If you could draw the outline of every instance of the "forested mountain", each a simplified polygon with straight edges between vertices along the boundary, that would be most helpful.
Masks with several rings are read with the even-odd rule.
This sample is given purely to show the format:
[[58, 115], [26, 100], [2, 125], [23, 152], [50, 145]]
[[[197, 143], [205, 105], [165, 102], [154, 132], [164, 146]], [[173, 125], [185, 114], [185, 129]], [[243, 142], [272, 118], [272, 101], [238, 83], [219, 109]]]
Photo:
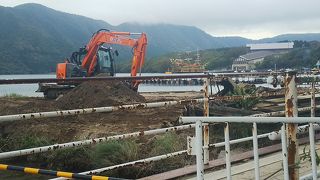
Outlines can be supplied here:
[[197, 48], [202, 49], [215, 48], [220, 47], [223, 45], [210, 35], [199, 29], [191, 26], [182, 26], [166, 24], [147, 25], [143, 25], [136, 23], [125, 23], [118, 25], [115, 29], [132, 32], [145, 32], [148, 36], [148, 55], [153, 56], [163, 54], [168, 52], [183, 51], [187, 51], [196, 50]]
[[[46, 73], [55, 71], [56, 62], [62, 62], [65, 57], [69, 57], [73, 51], [78, 50], [79, 47], [83, 47], [89, 40], [92, 34], [101, 28], [105, 28], [118, 31], [141, 32], [146, 32], [148, 37], [148, 41], [147, 60], [158, 60], [154, 57], [172, 52], [183, 51], [190, 51], [217, 48], [242, 46], [255, 41], [240, 37], [213, 37], [200, 29], [192, 26], [187, 26], [164, 24], [157, 24], [149, 25], [133, 23], [124, 23], [117, 26], [113, 26], [104, 21], [91, 19], [83, 16], [75, 15], [54, 10], [38, 4], [24, 4], [12, 8], [0, 6], [0, 74], [19, 73]], [[290, 40], [295, 38], [303, 39], [304, 35], [294, 35], [278, 36], [274, 38], [264, 39], [260, 41], [267, 42], [285, 40], [286, 36]], [[126, 65], [130, 64], [130, 53], [129, 48], [120, 50], [128, 50], [125, 53], [120, 51], [119, 64]], [[319, 34], [305, 35], [308, 40], [315, 38], [319, 38]]]
[[[310, 68], [316, 67], [316, 63], [320, 60], [320, 41], [294, 41], [295, 44], [293, 49], [292, 49], [287, 53], [281, 55], [273, 56], [267, 56], [262, 63], [256, 64], [256, 70], [264, 70], [273, 69], [276, 63], [277, 69], [284, 69], [291, 68], [299, 70], [303, 68]], [[240, 56], [245, 54], [249, 52], [249, 49], [245, 47], [229, 47], [227, 48], [223, 48], [202, 50], [198, 51], [200, 58], [204, 63], [207, 70], [231, 70], [231, 66], [234, 60]], [[170, 53], [165, 55], [160, 56], [146, 63], [145, 70], [149, 72], [164, 72], [172, 68], [169, 60], [171, 58], [182, 58], [189, 57], [187, 58], [197, 59], [197, 51], [193, 51], [184, 54], [181, 52]], [[126, 66], [126, 70], [129, 70], [130, 66]]]
[[55, 66], [56, 62], [61, 61], [77, 48], [86, 42], [93, 32], [100, 28], [109, 26], [107, 23], [83, 17], [59, 12], [43, 6], [35, 4], [25, 4], [13, 8], [3, 7], [0, 6], [0, 69], [1, 74], [8, 73], [43, 73], [51, 71], [55, 71]]
[[[197, 53], [199, 53], [201, 61], [205, 64], [205, 68], [208, 70], [222, 70], [231, 69], [231, 66], [234, 60], [235, 59], [241, 55], [245, 54], [247, 53], [249, 49], [245, 47], [227, 47], [229, 48], [224, 48], [212, 49], [202, 50], [184, 53], [182, 52], [177, 52], [171, 53], [157, 57], [146, 62], [144, 69], [145, 71], [150, 72], [164, 72], [171, 69], [172, 68], [169, 59], [172, 58], [185, 58], [187, 57], [192, 59], [196, 59], [197, 57]], [[130, 66], [127, 66], [125, 70], [129, 70]]]
[[258, 42], [271, 42], [288, 41], [320, 41], [320, 33], [306, 33], [304, 34], [286, 34], [280, 35], [270, 38], [266, 38], [258, 40]]

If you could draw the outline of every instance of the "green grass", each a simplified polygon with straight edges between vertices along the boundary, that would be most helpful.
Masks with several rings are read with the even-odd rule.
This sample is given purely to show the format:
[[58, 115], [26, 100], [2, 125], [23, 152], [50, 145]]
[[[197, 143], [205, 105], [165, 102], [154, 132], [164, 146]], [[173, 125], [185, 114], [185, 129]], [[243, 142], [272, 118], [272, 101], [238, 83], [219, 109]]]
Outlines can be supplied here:
[[87, 171], [87, 170], [95, 168], [94, 163], [94, 158], [92, 157], [93, 153], [91, 148], [85, 147], [80, 147], [82, 146], [78, 147], [64, 149], [58, 150], [50, 153], [49, 152], [46, 160], [48, 168], [53, 169], [64, 171], [75, 172], [80, 172]]
[[[18, 157], [5, 160], [4, 163], [13, 164], [17, 164], [46, 169], [50, 169], [73, 172], [82, 172], [92, 169], [96, 169], [124, 163], [141, 159], [165, 154], [185, 149], [185, 138], [175, 133], [166, 133], [168, 134], [155, 136], [150, 139], [139, 139], [135, 138], [120, 140], [109, 141], [93, 146], [78, 147], [63, 149], [25, 156]], [[129, 166], [105, 172], [100, 175], [125, 178], [137, 178], [185, 166], [188, 160], [187, 154], [182, 156], [174, 157], [167, 159], [146, 164], [138, 164], [134, 166]], [[8, 151], [43, 146], [53, 144], [48, 138], [31, 135], [26, 135], [22, 137], [8, 138], [0, 138], [0, 151]]]
[[[0, 145], [1, 143], [0, 150], [2, 152], [12, 151], [15, 150], [26, 149], [36, 147], [44, 146], [52, 144], [48, 138], [42, 137], [38, 137], [34, 135], [24, 135], [26, 136], [14, 137], [16, 138], [10, 137], [4, 138], [0, 138]], [[25, 162], [38, 164], [38, 162], [42, 162], [46, 161], [47, 157], [45, 154], [41, 153], [40, 154], [36, 154], [32, 155], [24, 156], [17, 157], [6, 159], [8, 162], [13, 162], [17, 161], [20, 162]]]
[[[150, 157], [160, 155], [166, 154], [187, 149], [183, 146], [186, 144], [186, 139], [180, 136], [175, 133], [167, 133], [167, 134], [159, 136], [150, 144], [152, 148], [148, 156]], [[188, 163], [188, 159], [186, 156], [188, 155], [180, 155], [182, 156], [173, 157], [166, 159], [154, 162], [149, 166], [147, 168], [150, 174], [158, 173], [182, 167]]]
[[48, 138], [35, 136], [36, 135], [27, 135], [26, 133], [26, 135], [18, 137], [12, 138], [14, 137], [0, 138], [0, 145], [1, 143], [0, 150], [2, 152], [7, 151], [11, 151], [13, 150], [30, 148], [35, 147], [43, 146], [51, 144], [50, 140]]
[[[236, 108], [249, 109], [250, 109], [256, 105], [260, 100], [259, 98], [245, 98], [247, 99], [243, 99], [237, 100], [235, 101], [234, 105]], [[255, 93], [255, 88], [238, 87], [237, 86], [231, 94], [233, 96], [239, 96], [254, 95]]]
[[124, 140], [120, 141], [110, 141], [100, 144], [96, 145], [95, 150], [94, 148], [95, 159], [98, 165], [106, 165], [106, 166], [130, 161], [135, 160], [138, 158], [138, 146], [136, 142], [132, 140]]
[[185, 140], [180, 139], [180, 137], [175, 133], [169, 133], [165, 134], [156, 138], [152, 144], [152, 148], [151, 153], [153, 155], [157, 155], [169, 153], [182, 150], [183, 146], [186, 142]]
[[[95, 166], [100, 168], [124, 163], [132, 161], [137, 160], [140, 158], [139, 153], [139, 145], [136, 141], [135, 139], [129, 139], [125, 140], [115, 141], [110, 141], [96, 145], [94, 148], [93, 153], [93, 157], [95, 164]], [[129, 178], [131, 179], [137, 177], [137, 174], [141, 174], [142, 168], [135, 166], [127, 166], [127, 167], [115, 169], [104, 173], [104, 175], [116, 177]]]

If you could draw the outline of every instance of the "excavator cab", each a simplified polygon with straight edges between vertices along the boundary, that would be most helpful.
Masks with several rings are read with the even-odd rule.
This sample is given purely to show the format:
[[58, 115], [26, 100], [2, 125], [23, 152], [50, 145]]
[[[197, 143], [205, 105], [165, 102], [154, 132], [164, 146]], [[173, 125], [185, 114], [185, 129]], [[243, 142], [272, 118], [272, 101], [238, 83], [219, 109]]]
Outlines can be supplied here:
[[98, 74], [103, 73], [110, 76], [114, 76], [115, 74], [114, 57], [114, 55], [118, 56], [118, 52], [117, 50], [113, 51], [112, 47], [108, 47], [100, 46], [99, 50], [97, 54], [97, 60], [98, 58], [95, 68], [94, 75]]
[[[56, 75], [58, 79], [62, 79], [74, 77], [84, 77], [88, 76], [87, 74], [87, 70], [81, 67], [82, 62], [83, 58], [86, 54], [85, 48], [80, 48], [80, 50], [73, 53], [69, 60], [66, 60], [66, 62], [57, 64], [57, 68]], [[109, 76], [114, 76], [115, 72], [114, 59], [114, 55], [118, 56], [119, 54], [117, 50], [113, 51], [112, 47], [106, 47], [102, 45], [103, 46], [100, 46], [96, 55], [97, 59], [94, 70], [93, 75], [97, 75], [98, 74], [103, 73]]]

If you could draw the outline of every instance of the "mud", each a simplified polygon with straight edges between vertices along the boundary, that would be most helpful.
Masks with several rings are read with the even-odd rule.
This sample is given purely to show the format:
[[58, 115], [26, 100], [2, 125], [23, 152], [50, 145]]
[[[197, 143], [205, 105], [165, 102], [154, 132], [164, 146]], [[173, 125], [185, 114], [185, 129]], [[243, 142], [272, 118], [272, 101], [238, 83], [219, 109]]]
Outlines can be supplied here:
[[[48, 138], [55, 142], [66, 142], [72, 140], [78, 140], [118, 134], [158, 128], [171, 125], [176, 123], [179, 117], [184, 112], [184, 107], [180, 105], [176, 106], [164, 108], [141, 109], [125, 110], [109, 113], [102, 113], [74, 116], [28, 120], [4, 123], [0, 123], [0, 134], [2, 138], [11, 137], [19, 137], [27, 135], [31, 135], [43, 136]], [[4, 115], [48, 111], [79, 108], [109, 106], [146, 102], [145, 98], [136, 92], [132, 90], [125, 84], [117, 82], [86, 82], [77, 87], [57, 100], [48, 100], [41, 98], [30, 98], [26, 97], [12, 98], [4, 97], [0, 99], [0, 115]], [[157, 101], [160, 99], [154, 98], [148, 98], [148, 101]], [[164, 96], [161, 100], [167, 100]]]

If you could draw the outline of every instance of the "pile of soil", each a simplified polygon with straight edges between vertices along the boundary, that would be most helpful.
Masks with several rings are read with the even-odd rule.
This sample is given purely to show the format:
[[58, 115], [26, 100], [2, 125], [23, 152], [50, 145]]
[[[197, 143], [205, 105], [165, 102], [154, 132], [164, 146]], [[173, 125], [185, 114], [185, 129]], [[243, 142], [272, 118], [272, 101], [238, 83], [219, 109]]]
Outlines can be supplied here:
[[57, 99], [57, 106], [62, 109], [88, 108], [94, 107], [111, 106], [121, 105], [126, 104], [140, 103], [146, 101], [144, 97], [140, 95], [136, 92], [128, 87], [129, 86], [121, 82], [112, 82], [102, 81], [100, 82], [85, 82], [79, 85], [75, 88], [68, 92], [68, 93]]
[[43, 99], [45, 98], [30, 97], [10, 98], [3, 97], [1, 98], [0, 99], [0, 115], [5, 115], [20, 114], [27, 113], [40, 112], [51, 111], [60, 110], [60, 109], [56, 107], [56, 102], [51, 100]]

